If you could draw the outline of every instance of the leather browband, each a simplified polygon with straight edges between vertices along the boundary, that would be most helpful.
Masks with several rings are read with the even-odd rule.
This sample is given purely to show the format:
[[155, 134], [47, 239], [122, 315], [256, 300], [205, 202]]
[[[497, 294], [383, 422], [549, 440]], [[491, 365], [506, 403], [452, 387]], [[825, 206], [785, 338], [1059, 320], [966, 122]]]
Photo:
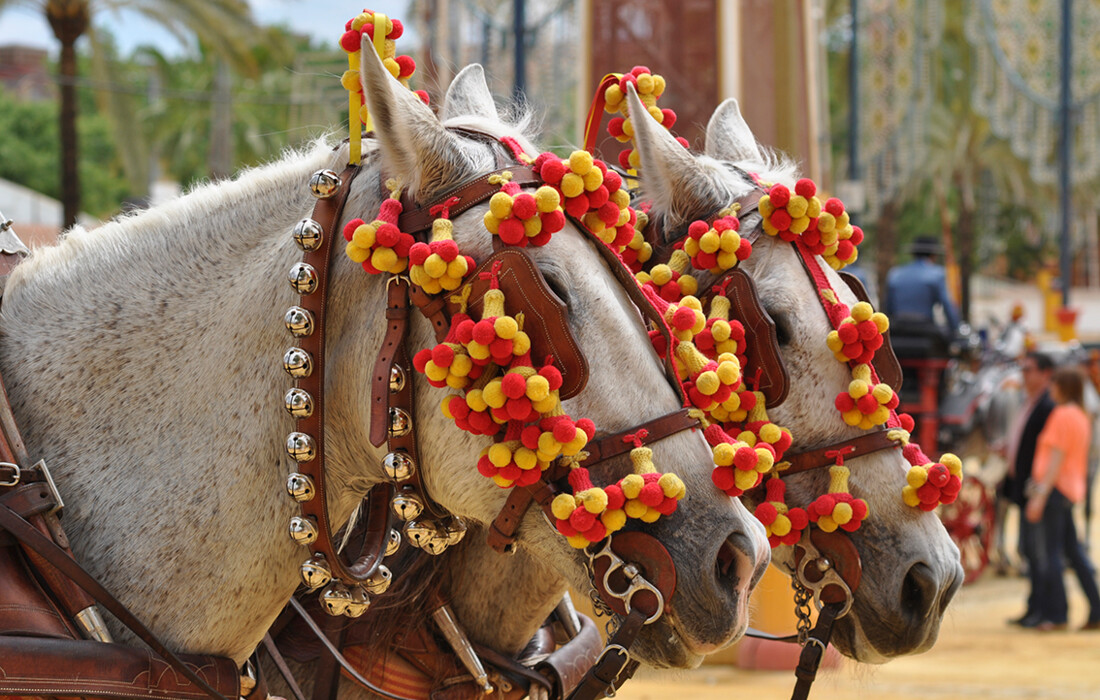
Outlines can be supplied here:
[[500, 190], [500, 183], [490, 183], [489, 178], [507, 171], [513, 175], [510, 181], [522, 187], [544, 184], [542, 180], [529, 165], [514, 163], [486, 173], [451, 190], [434, 198], [430, 204], [417, 207], [413, 201], [402, 198], [403, 211], [399, 219], [399, 227], [402, 232], [413, 234], [430, 230], [434, 221], [440, 215], [431, 211], [438, 203], [456, 197], [460, 200], [449, 208], [450, 218], [455, 219], [461, 214], [484, 201]]
[[879, 430], [843, 442], [794, 454], [785, 455], [785, 461], [789, 462], [790, 466], [780, 471], [779, 476], [784, 477], [793, 474], [837, 464], [838, 455], [845, 461], [888, 448], [901, 447], [901, 443], [889, 437], [891, 430]]

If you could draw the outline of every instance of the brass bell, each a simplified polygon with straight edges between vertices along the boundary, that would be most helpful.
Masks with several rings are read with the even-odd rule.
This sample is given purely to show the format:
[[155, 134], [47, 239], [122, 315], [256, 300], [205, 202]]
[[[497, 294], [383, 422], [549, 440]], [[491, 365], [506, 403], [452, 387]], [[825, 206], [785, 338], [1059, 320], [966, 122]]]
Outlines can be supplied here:
[[315, 487], [313, 481], [310, 476], [296, 472], [289, 474], [286, 484], [286, 488], [289, 495], [297, 502], [306, 502], [312, 500], [315, 496]]
[[284, 405], [288, 413], [296, 418], [302, 419], [310, 417], [313, 414], [314, 404], [312, 396], [307, 392], [299, 388], [291, 388], [284, 397]]
[[301, 348], [296, 347], [292, 347], [284, 353], [283, 363], [285, 371], [291, 376], [297, 378], [304, 378], [311, 375], [313, 368], [313, 359], [309, 352]]
[[313, 543], [318, 538], [319, 534], [318, 528], [312, 518], [299, 516], [295, 516], [291, 518], [289, 526], [289, 534], [292, 540], [297, 543], [304, 546]]
[[304, 251], [309, 252], [319, 248], [323, 240], [324, 231], [321, 225], [311, 218], [301, 219], [294, 227], [293, 232], [293, 237], [296, 242]]
[[336, 616], [344, 615], [352, 601], [352, 597], [351, 593], [343, 583], [337, 582], [331, 582], [322, 592], [319, 598], [322, 607], [329, 615]]
[[303, 262], [297, 262], [291, 268], [288, 274], [288, 279], [292, 287], [298, 294], [305, 295], [312, 294], [317, 288], [319, 282], [316, 270], [313, 266]]
[[392, 573], [385, 565], [380, 565], [377, 569], [367, 580], [364, 584], [364, 586], [368, 592], [375, 595], [379, 595], [385, 592], [389, 587], [392, 581]]
[[399, 393], [405, 387], [406, 379], [405, 370], [401, 367], [397, 365], [392, 365], [390, 372], [389, 389], [391, 393]]
[[415, 494], [411, 493], [403, 493], [394, 497], [391, 504], [393, 510], [398, 517], [405, 521], [411, 520], [417, 517], [422, 513], [424, 508], [423, 504]]
[[314, 197], [320, 199], [326, 199], [331, 197], [336, 194], [342, 183], [340, 177], [335, 171], [328, 169], [324, 169], [313, 173], [309, 181], [309, 188]]
[[289, 332], [296, 337], [305, 337], [311, 335], [314, 329], [314, 316], [310, 311], [299, 306], [292, 306], [287, 311], [284, 317], [284, 323]]
[[348, 605], [344, 612], [345, 617], [356, 618], [361, 616], [368, 610], [370, 603], [370, 599], [365, 590], [360, 586], [356, 586], [351, 589], [350, 593], [351, 597]]
[[467, 527], [464, 521], [457, 516], [451, 516], [444, 528], [448, 538], [449, 545], [456, 545], [463, 539], [467, 531]]
[[431, 523], [412, 520], [406, 523], [405, 528], [405, 535], [410, 545], [421, 548], [436, 535], [436, 527]]
[[411, 457], [404, 451], [394, 451], [385, 455], [382, 463], [384, 471], [387, 477], [395, 481], [404, 481], [412, 477], [415, 472], [415, 464]]
[[408, 434], [412, 429], [412, 420], [408, 413], [401, 408], [389, 407], [389, 436], [392, 438], [402, 437]]
[[391, 529], [389, 533], [389, 537], [385, 547], [384, 556], [388, 557], [394, 555], [400, 548], [402, 541], [400, 532], [395, 529]]
[[432, 536], [427, 539], [421, 546], [422, 550], [431, 555], [438, 555], [443, 553], [451, 544], [447, 532], [442, 530], [437, 529]]
[[332, 575], [323, 556], [318, 554], [312, 557], [302, 564], [300, 571], [301, 578], [305, 586], [311, 590], [324, 586], [332, 580]]
[[299, 432], [293, 432], [288, 435], [286, 442], [286, 449], [291, 458], [300, 463], [311, 461], [316, 458], [317, 450], [316, 442], [313, 437], [307, 434]]

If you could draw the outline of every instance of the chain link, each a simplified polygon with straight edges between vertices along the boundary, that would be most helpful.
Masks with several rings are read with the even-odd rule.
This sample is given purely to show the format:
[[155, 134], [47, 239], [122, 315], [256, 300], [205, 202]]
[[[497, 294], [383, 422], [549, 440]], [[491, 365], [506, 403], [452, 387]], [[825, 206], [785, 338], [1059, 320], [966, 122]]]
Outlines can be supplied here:
[[797, 621], [798, 644], [803, 647], [809, 638], [809, 634], [811, 630], [811, 611], [810, 604], [813, 599], [812, 593], [805, 587], [801, 583], [796, 577], [792, 577], [791, 582], [792, 589], [794, 590], [795, 610]]

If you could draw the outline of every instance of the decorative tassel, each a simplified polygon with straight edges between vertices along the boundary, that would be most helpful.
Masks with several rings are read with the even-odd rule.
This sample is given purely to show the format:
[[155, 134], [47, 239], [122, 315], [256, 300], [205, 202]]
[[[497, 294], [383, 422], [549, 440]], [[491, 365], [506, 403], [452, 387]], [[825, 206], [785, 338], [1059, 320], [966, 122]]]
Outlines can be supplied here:
[[853, 379], [850, 383], [847, 392], [839, 393], [835, 400], [835, 407], [840, 411], [845, 422], [849, 425], [866, 430], [885, 423], [889, 418], [889, 412], [898, 406], [899, 400], [892, 387], [885, 383], [871, 384], [871, 367], [866, 364], [859, 364], [852, 370]]
[[583, 549], [591, 543], [600, 541], [626, 524], [626, 516], [622, 511], [625, 501], [621, 488], [614, 486], [603, 489], [592, 484], [588, 470], [573, 459], [568, 480], [573, 490], [572, 494], [558, 494], [551, 503], [551, 509], [556, 519], [556, 528], [574, 548]]
[[[621, 113], [622, 117], [611, 118], [607, 130], [610, 135], [621, 143], [625, 143], [631, 140], [634, 134], [634, 129], [626, 99], [627, 85], [633, 84], [640, 100], [652, 117], [665, 128], [670, 130], [676, 121], [676, 113], [670, 109], [661, 109], [656, 106], [658, 98], [663, 94], [666, 84], [663, 77], [653, 73], [646, 66], [634, 66], [630, 72], [620, 76], [618, 81], [607, 87], [604, 94], [604, 110], [611, 114]], [[619, 162], [623, 169], [638, 169], [640, 165], [640, 157], [636, 149], [628, 148], [619, 153]], [[677, 141], [687, 149], [689, 143], [681, 137], [676, 137]]]
[[955, 501], [961, 488], [962, 478], [962, 464], [957, 456], [947, 452], [941, 458], [939, 462], [912, 466], [907, 473], [907, 485], [903, 487], [902, 495], [906, 505], [919, 508], [924, 511], [931, 511], [941, 504], [949, 504]]
[[866, 302], [859, 302], [851, 308], [850, 315], [846, 315], [837, 325], [836, 330], [830, 332], [827, 337], [827, 345], [838, 361], [846, 363], [851, 362], [863, 364], [870, 364], [876, 352], [884, 342], [883, 334], [889, 329], [889, 321], [885, 314], [874, 311], [872, 306]]
[[473, 363], [464, 346], [457, 341], [456, 327], [470, 318], [464, 313], [457, 313], [451, 320], [451, 325], [445, 340], [430, 349], [426, 348], [417, 352], [413, 358], [413, 364], [417, 371], [425, 375], [433, 387], [448, 387], [460, 390], [466, 388], [471, 382], [479, 377], [482, 371], [482, 367]]
[[676, 510], [679, 500], [686, 494], [686, 488], [681, 479], [673, 473], [661, 474], [657, 472], [652, 460], [652, 449], [642, 446], [642, 441], [649, 435], [644, 429], [623, 438], [624, 442], [633, 442], [635, 446], [629, 454], [634, 467], [634, 472], [617, 482], [626, 500], [624, 510], [627, 516], [651, 523], [656, 521], [662, 515], [670, 515]]
[[771, 478], [766, 485], [766, 500], [756, 507], [754, 514], [765, 526], [771, 547], [796, 544], [801, 538], [802, 533], [809, 524], [809, 516], [803, 508], [789, 508], [785, 502], [785, 482], [779, 478]]
[[555, 233], [564, 228], [565, 216], [561, 206], [561, 196], [555, 188], [545, 185], [538, 188], [534, 194], [522, 191], [519, 185], [510, 181], [513, 173], [506, 171], [498, 175], [490, 176], [489, 183], [501, 183], [501, 190], [490, 199], [490, 207], [484, 216], [483, 222], [488, 232], [499, 237], [505, 244], [520, 247], [545, 245]]
[[698, 220], [691, 223], [688, 229], [688, 236], [684, 242], [684, 251], [690, 258], [692, 266], [700, 270], [706, 270], [714, 274], [720, 274], [735, 267], [739, 262], [748, 258], [752, 248], [751, 243], [739, 235], [739, 221], [736, 215], [725, 215], [715, 220], [713, 224], [708, 225], [706, 221]]
[[616, 253], [620, 253], [633, 242], [637, 233], [635, 226], [637, 219], [636, 212], [629, 205], [630, 200], [629, 193], [623, 188], [621, 177], [587, 151], [577, 150], [572, 153], [567, 160], [562, 160], [552, 153], [543, 153], [535, 160], [534, 169], [548, 186], [554, 187], [561, 195], [565, 213], [581, 222], [592, 233]]
[[343, 229], [343, 235], [347, 243], [345, 250], [348, 257], [359, 264], [370, 274], [399, 274], [407, 269], [409, 252], [414, 242], [412, 235], [400, 231], [397, 224], [403, 208], [399, 200], [399, 191], [395, 186], [390, 197], [384, 201], [375, 220], [368, 224], [357, 218], [348, 222]]
[[519, 421], [508, 422], [503, 441], [482, 450], [477, 466], [479, 473], [491, 479], [502, 488], [510, 488], [514, 486], [527, 486], [536, 482], [544, 470], [548, 468], [549, 462], [539, 460], [535, 452], [522, 444], [519, 439], [522, 425]]
[[825, 532], [834, 532], [838, 527], [848, 532], [856, 531], [869, 514], [866, 500], [854, 498], [848, 491], [849, 470], [843, 466], [842, 455], [836, 454], [838, 463], [830, 468], [830, 481], [829, 492], [815, 499], [807, 509], [811, 521], [817, 524], [819, 528]]
[[456, 197], [451, 197], [442, 204], [431, 207], [430, 213], [440, 215], [433, 221], [431, 239], [429, 243], [417, 242], [412, 245], [409, 252], [411, 282], [419, 286], [428, 294], [438, 294], [445, 290], [452, 291], [458, 288], [469, 271], [474, 270], [474, 260], [469, 256], [460, 255], [458, 247], [453, 238], [453, 224], [449, 219], [449, 208], [460, 200]]
[[481, 272], [482, 276], [491, 280], [491, 287], [484, 295], [483, 302], [482, 319], [476, 323], [468, 319], [455, 326], [456, 339], [465, 347], [474, 364], [486, 365], [491, 362], [503, 367], [508, 367], [514, 357], [526, 354], [530, 351], [530, 338], [522, 329], [519, 319], [507, 315], [505, 311], [505, 297], [503, 291], [499, 289], [498, 274], [502, 263], [498, 260], [489, 271]]
[[768, 443], [755, 447], [749, 443], [731, 437], [718, 424], [713, 424], [704, 429], [704, 436], [712, 447], [715, 468], [712, 472], [712, 480], [718, 488], [731, 497], [739, 497], [749, 490], [758, 486], [763, 478], [773, 468], [775, 461], [775, 451]]
[[691, 261], [687, 253], [681, 249], [675, 249], [668, 262], [654, 266], [649, 272], [639, 272], [635, 276], [639, 283], [645, 288], [650, 288], [664, 301], [674, 303], [679, 302], [685, 297], [695, 295], [698, 290], [698, 280], [687, 272], [691, 265]]

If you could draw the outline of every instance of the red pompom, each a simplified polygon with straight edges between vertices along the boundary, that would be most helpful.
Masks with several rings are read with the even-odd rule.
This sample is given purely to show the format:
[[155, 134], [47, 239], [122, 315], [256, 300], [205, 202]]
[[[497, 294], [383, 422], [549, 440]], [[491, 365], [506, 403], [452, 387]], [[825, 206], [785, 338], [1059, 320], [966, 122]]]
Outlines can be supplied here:
[[814, 196], [816, 193], [816, 185], [811, 179], [803, 178], [798, 180], [795, 186], [795, 193], [807, 198]]
[[[619, 190], [622, 185], [622, 177], [616, 172], [608, 169], [604, 174], [604, 185], [609, 192], [613, 192]], [[599, 161], [595, 161], [598, 163], [603, 164]], [[602, 166], [606, 169], [606, 165]]]
[[576, 427], [584, 432], [590, 441], [595, 436], [595, 426], [593, 421], [588, 418], [581, 418], [576, 423]]
[[501, 381], [501, 388], [506, 397], [510, 399], [517, 399], [525, 395], [526, 389], [526, 379], [520, 374], [515, 372], [511, 372], [505, 374]]
[[512, 211], [513, 215], [520, 219], [529, 219], [533, 217], [538, 213], [536, 201], [534, 196], [528, 193], [522, 193], [513, 198]]
[[419, 242], [411, 246], [409, 252], [409, 260], [412, 265], [423, 265], [426, 260], [431, 253], [429, 245], [421, 242]]
[[567, 170], [565, 164], [558, 158], [550, 154], [552, 157], [547, 159], [542, 165], [540, 171], [540, 175], [547, 184], [558, 185]]
[[652, 74], [649, 68], [643, 65], [637, 65], [632, 68], [630, 72], [632, 74], [635, 76], [639, 76], [642, 74]]
[[395, 60], [399, 67], [399, 78], [408, 78], [415, 72], [416, 66], [414, 59], [407, 55], [396, 56]]
[[361, 44], [361, 31], [349, 30], [342, 35], [339, 41], [340, 46], [349, 53], [353, 53], [360, 50]]
[[633, 167], [630, 163], [629, 158], [632, 149], [628, 149], [620, 152], [618, 156], [618, 160], [621, 167], [625, 170], [627, 170]]
[[608, 122], [608, 131], [611, 136], [617, 138], [624, 135], [623, 126], [625, 120], [621, 117], [615, 117]]
[[354, 218], [345, 225], [342, 233], [345, 240], [349, 242], [351, 241], [355, 230], [360, 226], [366, 223], [360, 218]]
[[789, 200], [790, 196], [790, 192], [787, 187], [781, 184], [775, 184], [769, 191], [769, 196], [771, 204], [775, 207], [785, 207]]
[[510, 218], [500, 222], [498, 229], [498, 234], [503, 242], [509, 245], [519, 245], [525, 241], [526, 237], [526, 232], [522, 222], [517, 219]]
[[735, 483], [734, 470], [726, 465], [722, 467], [716, 467], [712, 472], [712, 481], [721, 491], [728, 492], [735, 488]]
[[403, 34], [403, 25], [401, 21], [396, 19], [391, 19], [393, 25], [391, 30], [386, 37], [393, 40], [400, 38]]
[[542, 214], [540, 218], [542, 225], [542, 234], [551, 234], [561, 230], [565, 224], [565, 215], [563, 211], [556, 209], [555, 210]]
[[663, 117], [661, 124], [666, 128], [671, 129], [677, 119], [676, 113], [671, 109], [661, 109]]
[[579, 219], [585, 215], [589, 210], [589, 199], [583, 192], [575, 197], [565, 199], [564, 205], [565, 212], [574, 218]]
[[697, 240], [701, 238], [704, 234], [708, 232], [710, 228], [706, 222], [701, 220], [695, 220], [689, 226], [688, 231], [688, 235], [692, 238]]
[[788, 231], [792, 221], [790, 214], [784, 209], [776, 209], [771, 215], [770, 220], [773, 226], [780, 231]]
[[442, 343], [435, 346], [431, 351], [431, 359], [437, 366], [444, 367], [450, 367], [453, 363], [455, 355], [454, 350], [447, 345]]

